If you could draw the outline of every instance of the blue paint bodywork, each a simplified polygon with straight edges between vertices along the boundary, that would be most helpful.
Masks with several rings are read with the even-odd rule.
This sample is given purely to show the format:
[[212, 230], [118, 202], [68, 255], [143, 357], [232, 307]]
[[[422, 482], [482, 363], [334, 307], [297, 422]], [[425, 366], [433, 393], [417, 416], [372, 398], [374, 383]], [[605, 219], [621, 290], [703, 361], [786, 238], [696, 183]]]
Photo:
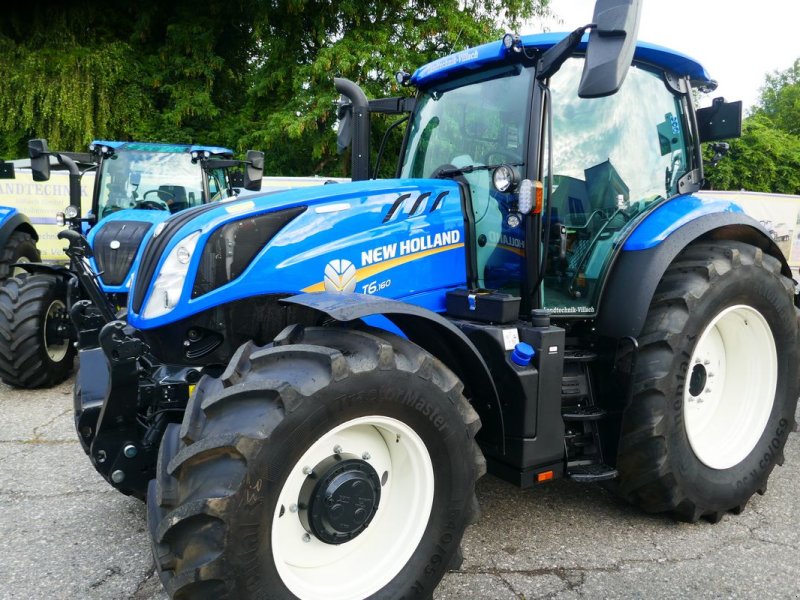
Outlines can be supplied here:
[[661, 204], [648, 214], [645, 218], [627, 238], [623, 246], [623, 251], [645, 250], [654, 247], [663, 241], [677, 229], [695, 219], [708, 214], [732, 212], [737, 213], [744, 213], [743, 209], [733, 202], [691, 195], [676, 197]]
[[[355, 293], [370, 293], [402, 300], [440, 312], [444, 310], [444, 290], [465, 285], [466, 261], [462, 204], [458, 186], [454, 181], [409, 179], [368, 181], [304, 188], [266, 195], [255, 195], [222, 204], [190, 221], [177, 232], [162, 253], [156, 274], [169, 253], [186, 237], [197, 231], [201, 232], [197, 247], [192, 256], [180, 301], [170, 313], [146, 320], [130, 304], [128, 319], [132, 326], [144, 329], [161, 326], [228, 302], [257, 295], [323, 290], [326, 267], [333, 261], [348, 261], [356, 271]], [[299, 206], [308, 206], [307, 210], [288, 223], [255, 257], [238, 278], [194, 299], [190, 295], [204, 245], [219, 227], [242, 218]], [[388, 219], [389, 210], [403, 195], [408, 195]], [[444, 194], [435, 211], [431, 212], [435, 199]], [[337, 262], [335, 266], [344, 270], [347, 263]], [[151, 292], [147, 293], [142, 306], [146, 306]], [[431, 192], [418, 203], [419, 198]]]
[[[502, 44], [502, 40], [493, 42], [452, 54], [434, 61], [417, 69], [409, 81], [420, 88], [424, 88], [435, 82], [460, 72], [478, 70], [505, 59], [508, 53]], [[646, 62], [657, 67], [674, 72], [680, 76], [689, 76], [693, 81], [706, 82], [711, 80], [710, 76], [698, 61], [679, 52], [657, 45], [638, 41], [633, 60]], [[534, 50], [547, 50], [566, 37], [569, 33], [547, 33], [521, 36], [521, 43], [524, 48]], [[579, 51], [585, 51], [588, 38], [587, 33], [578, 48]]]
[[4, 206], [0, 206], [0, 229], [18, 213], [16, 208]]
[[131, 151], [144, 150], [152, 152], [208, 152], [213, 155], [224, 157], [233, 157], [233, 149], [222, 147], [197, 145], [175, 144], [152, 143], [146, 142], [132, 142], [101, 140], [94, 140], [91, 144], [107, 146], [115, 150], [129, 150]]

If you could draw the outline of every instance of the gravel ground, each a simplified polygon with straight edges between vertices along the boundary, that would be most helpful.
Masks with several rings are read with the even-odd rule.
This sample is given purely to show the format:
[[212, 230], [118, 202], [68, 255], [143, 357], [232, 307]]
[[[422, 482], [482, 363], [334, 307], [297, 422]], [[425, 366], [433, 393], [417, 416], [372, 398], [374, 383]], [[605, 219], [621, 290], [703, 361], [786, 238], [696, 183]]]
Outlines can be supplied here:
[[[718, 525], [677, 523], [666, 517], [646, 515], [595, 486], [559, 481], [525, 492], [488, 475], [479, 483], [478, 494], [484, 516], [468, 530], [464, 542], [465, 561], [460, 572], [447, 575], [435, 597], [440, 600], [623, 598], [800, 598], [800, 436], [792, 434], [787, 445], [785, 466], [774, 471], [767, 495], [754, 497], [741, 516], [726, 515]], [[94, 471], [79, 445], [72, 427], [71, 380], [49, 391], [19, 391], [0, 385], [0, 598], [31, 599], [115, 599], [166, 600], [153, 567], [145, 526], [145, 505], [116, 492]]]

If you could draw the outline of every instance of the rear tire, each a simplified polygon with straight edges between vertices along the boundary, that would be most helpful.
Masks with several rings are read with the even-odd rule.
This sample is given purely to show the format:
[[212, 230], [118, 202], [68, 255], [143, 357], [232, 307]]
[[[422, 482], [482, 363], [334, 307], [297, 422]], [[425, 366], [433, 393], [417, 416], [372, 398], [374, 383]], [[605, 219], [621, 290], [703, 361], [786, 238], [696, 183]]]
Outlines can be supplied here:
[[429, 597], [449, 566], [458, 563], [458, 549], [465, 527], [478, 515], [474, 484], [485, 471], [485, 462], [473, 438], [480, 425], [478, 416], [463, 396], [461, 382], [440, 362], [412, 343], [382, 331], [290, 326], [270, 346], [259, 348], [248, 342], [240, 348], [219, 380], [204, 376], [189, 404], [179, 434], [175, 425], [167, 429], [159, 454], [157, 478], [148, 492], [148, 520], [157, 568], [168, 593], [174, 598], [316, 598], [337, 599]]
[[782, 275], [779, 261], [750, 245], [732, 241], [690, 245], [669, 267], [655, 293], [639, 342], [640, 349], [633, 378], [632, 401], [624, 412], [618, 460], [620, 491], [630, 500], [651, 512], [671, 511], [681, 520], [695, 521], [702, 517], [716, 523], [728, 510], [738, 514], [755, 492], [763, 493], [775, 464], [783, 464], [783, 448], [793, 425], [798, 393], [798, 323], [793, 283]]
[[[72, 371], [75, 351], [70, 334], [72, 330], [66, 310], [66, 287], [62, 279], [48, 274], [24, 274], [6, 280], [0, 284], [0, 378], [9, 385], [22, 388], [50, 387], [63, 381]], [[64, 327], [59, 333], [53, 330], [58, 324]]]
[[37, 263], [41, 261], [41, 256], [36, 246], [36, 241], [31, 234], [21, 231], [14, 231], [10, 236], [4, 248], [0, 249], [0, 280], [23, 273], [23, 269], [10, 267], [13, 264], [19, 262], [30, 262]]

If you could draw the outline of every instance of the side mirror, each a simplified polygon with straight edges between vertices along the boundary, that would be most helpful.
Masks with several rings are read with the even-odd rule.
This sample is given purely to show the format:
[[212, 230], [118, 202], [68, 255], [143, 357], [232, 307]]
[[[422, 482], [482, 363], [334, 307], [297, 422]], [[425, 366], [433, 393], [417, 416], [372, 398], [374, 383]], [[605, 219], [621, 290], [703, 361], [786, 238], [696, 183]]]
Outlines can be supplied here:
[[33, 180], [39, 182], [50, 180], [50, 155], [46, 139], [31, 139], [28, 143], [29, 156], [31, 160], [31, 165]]
[[585, 63], [578, 94], [582, 98], [594, 98], [608, 96], [617, 92], [624, 81], [632, 61], [635, 48], [641, 11], [641, 0], [597, 0], [595, 7], [593, 21], [595, 26], [590, 33], [586, 53]]
[[260, 151], [248, 150], [246, 154], [246, 164], [244, 176], [244, 183], [243, 187], [247, 190], [252, 191], [259, 191], [261, 187], [264, 165], [264, 153]]
[[726, 103], [722, 97], [712, 100], [712, 106], [696, 110], [698, 130], [700, 142], [715, 141], [740, 137], [742, 124], [742, 102], [738, 101]]

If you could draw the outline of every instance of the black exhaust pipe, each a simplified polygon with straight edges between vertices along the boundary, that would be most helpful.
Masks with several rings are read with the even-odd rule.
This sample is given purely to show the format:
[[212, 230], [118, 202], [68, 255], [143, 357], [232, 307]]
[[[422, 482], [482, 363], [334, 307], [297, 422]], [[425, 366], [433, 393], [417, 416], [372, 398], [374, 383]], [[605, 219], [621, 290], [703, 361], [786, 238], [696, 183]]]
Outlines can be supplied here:
[[341, 119], [340, 128], [348, 127], [352, 124], [352, 136], [351, 177], [353, 181], [368, 180], [370, 172], [370, 116], [368, 100], [362, 89], [355, 83], [345, 78], [334, 78], [335, 89], [350, 100], [350, 113], [351, 123], [348, 123], [346, 117]]

